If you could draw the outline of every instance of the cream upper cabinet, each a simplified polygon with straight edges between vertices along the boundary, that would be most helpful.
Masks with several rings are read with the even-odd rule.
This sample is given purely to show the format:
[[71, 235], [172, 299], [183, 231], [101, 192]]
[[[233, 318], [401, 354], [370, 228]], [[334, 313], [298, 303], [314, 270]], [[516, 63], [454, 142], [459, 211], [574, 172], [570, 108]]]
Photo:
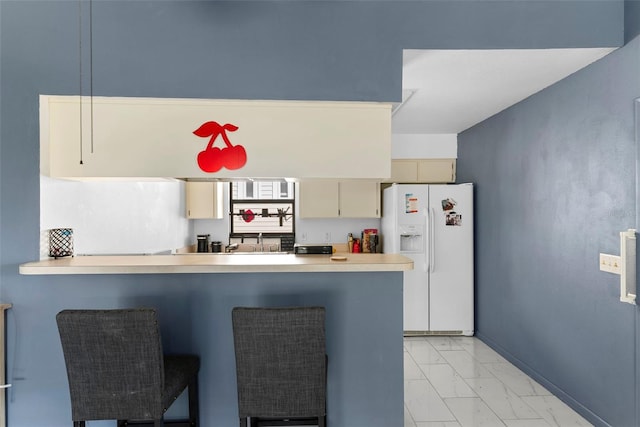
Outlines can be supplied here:
[[394, 159], [391, 163], [391, 177], [383, 182], [404, 183], [451, 183], [455, 182], [456, 176], [456, 159]]
[[186, 216], [190, 219], [222, 219], [223, 215], [222, 184], [218, 182], [188, 182], [186, 184]]
[[299, 184], [299, 216], [302, 218], [334, 218], [338, 216], [339, 208], [339, 181], [306, 181]]
[[299, 184], [299, 217], [304, 218], [376, 218], [380, 216], [380, 188], [379, 183], [370, 181], [306, 181]]
[[385, 180], [385, 182], [403, 183], [408, 182], [417, 182], [418, 160], [392, 160], [391, 165], [391, 176], [389, 180]]
[[339, 199], [340, 203], [339, 216], [347, 218], [376, 218], [380, 217], [380, 184], [376, 182], [364, 181], [345, 181], [339, 183]]
[[455, 159], [425, 159], [418, 161], [417, 170], [417, 176], [418, 182], [433, 183], [450, 183], [455, 182], [456, 175], [455, 166], [456, 166]]

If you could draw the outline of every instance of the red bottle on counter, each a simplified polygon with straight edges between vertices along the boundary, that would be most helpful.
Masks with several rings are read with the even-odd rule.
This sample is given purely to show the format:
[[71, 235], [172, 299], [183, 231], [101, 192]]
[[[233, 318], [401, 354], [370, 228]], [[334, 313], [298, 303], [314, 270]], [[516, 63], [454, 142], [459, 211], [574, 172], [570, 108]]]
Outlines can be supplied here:
[[353, 246], [353, 253], [360, 253], [361, 251], [360, 244], [360, 240], [358, 239], [354, 239]]

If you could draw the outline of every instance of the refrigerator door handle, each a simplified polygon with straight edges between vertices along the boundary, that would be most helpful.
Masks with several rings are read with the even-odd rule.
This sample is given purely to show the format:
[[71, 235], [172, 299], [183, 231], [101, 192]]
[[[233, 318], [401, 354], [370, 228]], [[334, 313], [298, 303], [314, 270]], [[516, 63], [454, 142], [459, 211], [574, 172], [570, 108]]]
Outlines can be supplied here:
[[431, 270], [431, 260], [430, 256], [431, 250], [431, 246], [428, 244], [431, 239], [431, 230], [429, 227], [429, 221], [431, 221], [431, 216], [429, 213], [429, 209], [425, 208], [423, 212], [424, 212], [424, 224], [427, 235], [423, 242], [425, 251], [424, 262], [421, 264], [424, 265], [424, 272], [427, 273]]
[[429, 250], [430, 254], [429, 253], [430, 261], [430, 272], [433, 273], [435, 272], [435, 214], [435, 209], [431, 207], [431, 212], [429, 224], [430, 225], [429, 234], [429, 240], [430, 246]]

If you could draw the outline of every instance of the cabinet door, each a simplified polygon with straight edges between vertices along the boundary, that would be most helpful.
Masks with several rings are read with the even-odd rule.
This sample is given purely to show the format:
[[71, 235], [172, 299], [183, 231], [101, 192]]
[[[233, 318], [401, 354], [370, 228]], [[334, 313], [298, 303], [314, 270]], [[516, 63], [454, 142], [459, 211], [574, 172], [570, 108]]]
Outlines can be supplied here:
[[362, 181], [346, 181], [340, 183], [340, 217], [351, 218], [376, 218], [380, 217], [380, 186], [378, 182]]
[[448, 183], [455, 182], [455, 159], [423, 159], [418, 162], [418, 182], [425, 183]]
[[186, 184], [186, 217], [192, 219], [219, 219], [223, 218], [222, 188], [221, 183], [213, 182], [188, 182]]
[[337, 181], [304, 181], [299, 184], [299, 216], [302, 218], [337, 218], [339, 214], [339, 185]]
[[418, 181], [418, 160], [402, 159], [398, 160], [391, 160], [391, 177], [384, 182], [399, 183], [414, 183]]

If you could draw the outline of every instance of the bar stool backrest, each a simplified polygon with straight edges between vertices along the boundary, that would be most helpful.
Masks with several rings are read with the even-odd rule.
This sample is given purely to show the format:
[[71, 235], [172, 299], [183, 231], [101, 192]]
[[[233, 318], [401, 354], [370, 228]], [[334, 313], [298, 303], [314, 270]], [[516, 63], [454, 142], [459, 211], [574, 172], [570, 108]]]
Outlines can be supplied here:
[[326, 412], [326, 359], [325, 336], [325, 307], [258, 308], [244, 307], [235, 307], [232, 312], [238, 391], [239, 418], [250, 417], [324, 417]]
[[143, 308], [139, 309], [95, 310], [63, 310], [56, 317], [63, 349], [69, 383], [73, 420], [127, 419], [161, 419], [163, 413], [162, 396], [164, 385], [163, 353], [156, 311], [152, 309]]

